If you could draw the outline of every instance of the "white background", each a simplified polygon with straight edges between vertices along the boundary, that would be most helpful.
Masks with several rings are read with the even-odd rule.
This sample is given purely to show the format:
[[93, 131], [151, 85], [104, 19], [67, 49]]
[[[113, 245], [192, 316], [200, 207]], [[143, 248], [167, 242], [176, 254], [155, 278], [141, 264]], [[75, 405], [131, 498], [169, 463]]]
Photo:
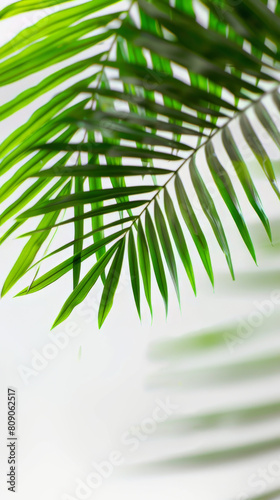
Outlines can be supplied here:
[[[124, 458], [124, 466], [114, 468], [113, 475], [88, 497], [94, 499], [132, 499], [162, 500], [191, 498], [200, 500], [238, 498], [240, 492], [255, 496], [261, 491], [247, 484], [248, 476], [275, 459], [280, 461], [280, 449], [246, 459], [214, 466], [168, 470], [150, 470], [148, 474], [127, 466], [132, 463], [173, 456], [186, 452], [223, 447], [280, 434], [279, 420], [241, 427], [232, 425], [210, 432], [167, 435], [156, 431], [133, 453], [122, 441], [123, 433], [153, 414], [159, 397], [164, 402], [167, 396], [177, 407], [176, 413], [193, 413], [211, 408], [220, 408], [276, 398], [279, 394], [279, 377], [277, 373], [266, 376], [262, 374], [245, 382], [206, 384], [177, 391], [169, 389], [151, 390], [147, 381], [148, 374], [159, 367], [147, 359], [147, 351], [152, 341], [163, 338], [177, 337], [209, 327], [235, 321], [237, 327], [256, 307], [255, 301], [269, 300], [272, 291], [280, 289], [278, 252], [280, 235], [279, 206], [275, 195], [251, 161], [266, 212], [271, 216], [275, 248], [270, 249], [261, 226], [241, 191], [242, 206], [256, 246], [259, 267], [255, 267], [219, 196], [214, 199], [223, 219], [231, 249], [237, 280], [232, 283], [222, 254], [209, 229], [202, 212], [197, 212], [210, 241], [216, 281], [213, 292], [193, 246], [188, 240], [193, 257], [199, 297], [194, 297], [182, 267], [178, 264], [181, 287], [181, 311], [169, 281], [170, 301], [168, 319], [154, 281], [154, 317], [152, 325], [144, 299], [142, 323], [138, 320], [126, 269], [112, 310], [100, 332], [97, 327], [95, 312], [98, 290], [92, 293], [84, 305], [72, 314], [70, 319], [53, 331], [54, 335], [65, 331], [72, 321], [80, 331], [37, 375], [25, 380], [19, 375], [23, 365], [30, 368], [35, 351], [40, 354], [51, 341], [49, 334], [51, 325], [71, 287], [71, 276], [67, 276], [39, 293], [20, 298], [13, 298], [13, 293], [1, 300], [0, 401], [0, 480], [1, 500], [12, 497], [6, 487], [7, 458], [6, 441], [6, 395], [8, 386], [16, 386], [18, 394], [18, 491], [14, 496], [22, 500], [54, 500], [76, 496], [77, 479], [84, 481], [93, 468], [92, 462], [106, 461], [113, 450], [119, 450]], [[274, 311], [269, 331], [265, 321], [234, 354], [224, 341], [219, 351], [200, 356], [190, 353], [184, 361], [184, 367], [233, 362], [240, 356], [246, 357], [279, 352], [279, 305]], [[22, 247], [22, 241], [12, 238], [1, 247], [0, 268], [2, 283]], [[28, 23], [34, 22], [36, 13], [1, 22], [1, 44]], [[1, 140], [17, 126], [25, 121], [40, 102], [44, 102], [46, 96], [0, 125]], [[37, 75], [0, 90], [1, 105], [37, 80]], [[267, 490], [277, 486], [277, 478], [266, 484]], [[29, 282], [22, 279], [18, 291]], [[48, 74], [50, 69], [39, 73], [40, 77]], [[278, 152], [273, 150], [274, 159], [279, 158]], [[67, 239], [72, 239], [71, 229]]]

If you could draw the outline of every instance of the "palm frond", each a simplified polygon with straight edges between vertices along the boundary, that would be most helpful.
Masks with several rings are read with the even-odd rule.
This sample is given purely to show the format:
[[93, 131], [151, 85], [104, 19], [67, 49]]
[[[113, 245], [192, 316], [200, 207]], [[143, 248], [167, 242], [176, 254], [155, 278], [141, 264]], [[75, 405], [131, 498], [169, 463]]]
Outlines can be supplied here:
[[[280, 110], [279, 79], [280, 45], [279, 34], [280, 22], [278, 0], [274, 12], [261, 0], [245, 0], [232, 8], [230, 0], [176, 1], [173, 7], [167, 0], [136, 0], [126, 4], [113, 0], [91, 1], [57, 10], [20, 33], [0, 49], [0, 86], [6, 86], [48, 68], [54, 72], [1, 106], [1, 119], [5, 119], [50, 91], [56, 93], [21, 126], [2, 142], [0, 172], [7, 177], [0, 191], [0, 201], [13, 200], [1, 215], [1, 224], [10, 223], [1, 241], [34, 217], [42, 217], [35, 231], [28, 231], [29, 240], [3, 285], [2, 296], [32, 267], [37, 253], [47, 245], [51, 229], [67, 224], [73, 225], [74, 239], [56, 251], [45, 254], [45, 258], [73, 246], [73, 255], [31, 282], [19, 295], [29, 294], [52, 283], [68, 271], [73, 271], [73, 290], [55, 321], [55, 326], [65, 319], [101, 277], [104, 285], [99, 314], [100, 327], [112, 306], [122, 268], [128, 255], [132, 289], [137, 310], [140, 316], [141, 281], [148, 305], [152, 313], [151, 281], [153, 272], [167, 311], [168, 301], [168, 269], [179, 299], [176, 257], [180, 258], [195, 293], [196, 286], [189, 241], [193, 241], [210, 281], [215, 284], [208, 238], [200, 219], [206, 217], [234, 279], [232, 258], [223, 222], [205, 181], [207, 168], [252, 257], [256, 261], [255, 251], [232, 180], [233, 171], [271, 240], [270, 224], [248, 166], [233, 132], [235, 126], [259, 164], [275, 195], [280, 196], [268, 143], [264, 146], [259, 134], [259, 125], [265, 128], [271, 141], [279, 150], [280, 136], [274, 117]], [[41, 3], [22, 0], [0, 11], [0, 19], [43, 7]], [[190, 188], [195, 191], [204, 215], [197, 214], [190, 197]], [[97, 258], [89, 272], [84, 276], [82, 262], [93, 255]], [[65, 210], [73, 215], [58, 222], [58, 217]], [[206, 25], [201, 15], [201, 4], [206, 10], [208, 18]], [[93, 237], [93, 244], [84, 247], [87, 237]], [[43, 2], [46, 7], [64, 2]], [[84, 232], [89, 219], [92, 231]], [[121, 231], [116, 227], [123, 224]]]

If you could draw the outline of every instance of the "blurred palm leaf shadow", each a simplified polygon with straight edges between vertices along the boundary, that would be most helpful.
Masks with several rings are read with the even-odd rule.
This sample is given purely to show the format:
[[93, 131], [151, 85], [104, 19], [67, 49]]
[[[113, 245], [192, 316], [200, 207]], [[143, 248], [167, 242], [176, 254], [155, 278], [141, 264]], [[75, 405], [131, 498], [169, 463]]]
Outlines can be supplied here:
[[[273, 396], [269, 390], [276, 376], [279, 388], [280, 363], [280, 344], [275, 345], [278, 336], [280, 313], [280, 306], [276, 304], [272, 312], [264, 317], [260, 326], [254, 328], [250, 335], [242, 339], [238, 338], [238, 324], [245, 324], [248, 317], [236, 317], [224, 324], [217, 324], [203, 330], [176, 337], [165, 338], [151, 343], [148, 350], [148, 359], [151, 364], [151, 371], [147, 378], [147, 387], [151, 390], [180, 399], [184, 407], [177, 410], [166, 420], [159, 425], [155, 436], [149, 436], [149, 447], [162, 450], [159, 457], [154, 453], [135, 463], [133, 469], [138, 474], [163, 474], [187, 471], [191, 468], [213, 467], [227, 464], [233, 467], [236, 461], [249, 460], [280, 450], [280, 427], [276, 425], [280, 420], [280, 395], [278, 390]], [[248, 291], [263, 293], [264, 286], [273, 290], [278, 278], [279, 284], [279, 265], [269, 272], [257, 270], [250, 280], [244, 272], [243, 298], [248, 295]], [[276, 488], [260, 496], [250, 495], [251, 500], [265, 500], [280, 498], [280, 489]], [[197, 410], [188, 403], [190, 391], [197, 391], [201, 401]], [[277, 253], [279, 248], [275, 245], [267, 249], [266, 258], [268, 263]], [[240, 345], [230, 353], [227, 338], [232, 339], [234, 347], [234, 339], [241, 340]], [[207, 407], [203, 399], [207, 393], [211, 394], [211, 405]], [[231, 393], [234, 383], [238, 398], [231, 398]], [[265, 342], [266, 348], [255, 349], [259, 341]], [[214, 439], [204, 441], [204, 436], [212, 432]], [[199, 443], [198, 447], [188, 445], [192, 441]], [[251, 432], [253, 428], [256, 434], [252, 437]], [[245, 385], [247, 392], [242, 391]]]
[[279, 498], [280, 490], [278, 489], [276, 489], [267, 494], [256, 497], [255, 498], [254, 500], [271, 500]]

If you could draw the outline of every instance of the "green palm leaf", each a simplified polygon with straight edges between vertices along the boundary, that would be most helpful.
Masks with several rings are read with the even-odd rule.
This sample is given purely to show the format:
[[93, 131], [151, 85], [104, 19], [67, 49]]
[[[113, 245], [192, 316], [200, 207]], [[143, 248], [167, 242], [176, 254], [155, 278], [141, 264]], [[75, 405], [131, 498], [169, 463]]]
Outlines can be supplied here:
[[[244, 0], [232, 9], [229, 1], [204, 0], [198, 1], [135, 0], [124, 6], [113, 0], [88, 0], [80, 4], [63, 6], [64, 2], [21, 0], [0, 10], [0, 20], [25, 12], [55, 6], [55, 10], [30, 27], [23, 30], [0, 49], [0, 85], [5, 87], [33, 74], [35, 84], [1, 106], [1, 121], [32, 103], [36, 110], [26, 121], [1, 142], [0, 174], [5, 176], [0, 191], [0, 200], [7, 202], [1, 214], [1, 224], [5, 225], [1, 243], [25, 225], [29, 225], [22, 233], [30, 238], [2, 290], [5, 294], [34, 264], [36, 253], [46, 243], [50, 230], [72, 225], [74, 238], [53, 251], [46, 248], [44, 258], [63, 255], [64, 250], [73, 249], [73, 255], [34, 280], [22, 293], [29, 293], [52, 283], [67, 271], [72, 270], [74, 288], [57, 321], [62, 321], [85, 296], [101, 275], [104, 289], [98, 324], [103, 323], [111, 308], [123, 266], [128, 258], [133, 294], [139, 317], [142, 287], [152, 313], [152, 270], [167, 310], [168, 300], [168, 270], [179, 300], [177, 261], [181, 261], [192, 287], [196, 291], [193, 267], [193, 242], [212, 284], [215, 280], [211, 260], [211, 238], [204, 226], [206, 216], [234, 279], [234, 272], [230, 247], [218, 203], [214, 202], [207, 187], [207, 176], [210, 172], [218, 192], [230, 213], [251, 256], [256, 261], [255, 250], [232, 177], [236, 175], [250, 203], [271, 239], [270, 225], [248, 161], [243, 154], [235, 133], [241, 134], [252, 155], [260, 164], [263, 176], [272, 188], [272, 195], [279, 196], [270, 143], [280, 147], [280, 135], [275, 117], [280, 113], [279, 80], [280, 42], [279, 1], [274, 2], [275, 12], [261, 0]], [[84, 275], [83, 259], [95, 254], [92, 274]], [[208, 10], [208, 25], [201, 24], [198, 13], [201, 5]], [[259, 125], [265, 128], [270, 142], [263, 145]], [[203, 211], [194, 206], [190, 192], [195, 193]], [[113, 254], [111, 248], [116, 250], [107, 278], [104, 271]], [[41, 80], [39, 71], [47, 68], [50, 74]], [[119, 238], [124, 242], [108, 248], [112, 241]], [[57, 216], [63, 210], [67, 211], [64, 219], [58, 221]], [[32, 228], [34, 217], [40, 217], [39, 226]], [[56, 193], [68, 185], [69, 194]], [[86, 246], [88, 236], [93, 237], [93, 243]], [[93, 230], [85, 230], [89, 219]], [[21, 263], [28, 249], [28, 259]], [[137, 246], [133, 238], [137, 229]]]

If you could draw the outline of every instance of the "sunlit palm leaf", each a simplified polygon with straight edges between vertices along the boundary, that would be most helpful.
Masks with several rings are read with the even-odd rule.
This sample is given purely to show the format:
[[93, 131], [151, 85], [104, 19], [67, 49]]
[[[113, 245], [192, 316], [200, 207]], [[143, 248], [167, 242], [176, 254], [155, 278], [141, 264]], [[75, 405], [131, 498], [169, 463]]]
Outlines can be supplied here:
[[[279, 82], [280, 43], [279, 36], [280, 21], [278, 0], [274, 13], [260, 0], [244, 0], [232, 9], [229, 1], [205, 0], [201, 3], [208, 9], [208, 27], [202, 26], [196, 1], [176, 1], [173, 7], [165, 0], [124, 2], [90, 0], [79, 5], [60, 7], [63, 2], [44, 2], [44, 7], [56, 6], [55, 10], [33, 26], [24, 30], [0, 49], [0, 85], [5, 86], [53, 65], [53, 73], [2, 106], [0, 110], [3, 120], [51, 90], [54, 95], [2, 143], [0, 172], [7, 176], [0, 190], [0, 201], [11, 200], [10, 206], [2, 212], [1, 223], [9, 223], [1, 242], [32, 217], [43, 217], [35, 232], [29, 231], [29, 246], [36, 239], [38, 250], [43, 249], [50, 229], [72, 223], [74, 239], [53, 252], [47, 251], [44, 259], [73, 246], [73, 256], [34, 280], [22, 293], [30, 293], [51, 283], [72, 269], [74, 289], [56, 322], [62, 321], [87, 294], [98, 278], [102, 278], [104, 287], [99, 319], [100, 326], [110, 310], [124, 262], [128, 256], [133, 294], [137, 310], [140, 316], [141, 280], [149, 307], [152, 313], [152, 271], [167, 309], [168, 301], [168, 284], [165, 261], [179, 298], [176, 256], [181, 259], [192, 287], [196, 293], [192, 251], [187, 248], [190, 235], [212, 284], [214, 277], [211, 260], [211, 247], [201, 219], [206, 216], [234, 278], [230, 249], [222, 221], [204, 180], [206, 162], [217, 188], [254, 260], [255, 251], [224, 156], [218, 151], [217, 140], [220, 134], [226, 154], [249, 201], [271, 239], [270, 225], [252, 176], [232, 131], [232, 124], [238, 127], [251, 152], [257, 159], [274, 193], [279, 197], [278, 185], [269, 148], [262, 144], [257, 125], [261, 123], [279, 150], [280, 136], [274, 117], [280, 111]], [[22, 0], [0, 11], [0, 19], [43, 7], [41, 2]], [[10, 274], [3, 294], [34, 264], [35, 254], [31, 253], [26, 270]], [[89, 255], [96, 255], [92, 274], [84, 275], [82, 261]], [[50, 191], [55, 182], [72, 187], [68, 196]], [[192, 186], [202, 207], [203, 215], [196, 213], [190, 197]], [[92, 220], [92, 232], [83, 232], [87, 219]], [[113, 256], [111, 247], [117, 251], [106, 278], [106, 267]], [[184, 180], [184, 169], [190, 173], [190, 186]], [[84, 246], [88, 236], [93, 237], [93, 245]], [[58, 222], [57, 217], [64, 209], [68, 214]], [[66, 67], [57, 69], [54, 64], [62, 62]], [[116, 226], [124, 223], [122, 235]], [[83, 56], [84, 50], [91, 50], [91, 55]], [[257, 116], [258, 122], [250, 118], [252, 112]], [[124, 248], [126, 239], [128, 243], [127, 256]], [[175, 195], [170, 195], [174, 183]]]

